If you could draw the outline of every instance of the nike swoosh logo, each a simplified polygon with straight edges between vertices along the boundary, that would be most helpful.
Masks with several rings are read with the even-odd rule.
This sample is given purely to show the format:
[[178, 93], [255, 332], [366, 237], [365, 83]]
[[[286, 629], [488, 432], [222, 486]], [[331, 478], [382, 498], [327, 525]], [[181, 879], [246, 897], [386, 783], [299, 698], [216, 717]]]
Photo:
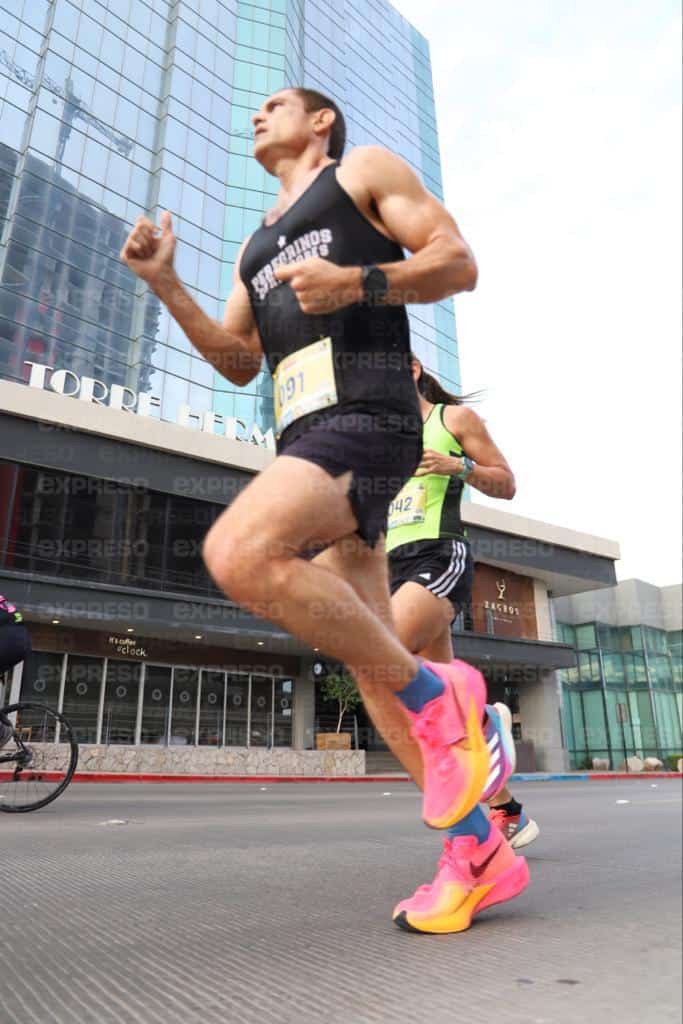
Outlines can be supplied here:
[[498, 852], [499, 846], [497, 846], [482, 863], [478, 865], [471, 864], [470, 869], [471, 873], [474, 878], [479, 878], [486, 869], [489, 864]]

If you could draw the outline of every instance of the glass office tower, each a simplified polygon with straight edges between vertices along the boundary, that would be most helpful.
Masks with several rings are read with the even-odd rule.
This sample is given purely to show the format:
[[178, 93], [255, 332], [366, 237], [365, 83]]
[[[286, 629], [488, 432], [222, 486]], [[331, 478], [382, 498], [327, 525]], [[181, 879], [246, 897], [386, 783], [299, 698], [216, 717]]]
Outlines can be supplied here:
[[[163, 208], [172, 212], [178, 237], [177, 268], [182, 279], [209, 314], [220, 318], [241, 240], [256, 227], [275, 194], [274, 182], [251, 157], [250, 116], [268, 94], [288, 84], [304, 84], [332, 95], [346, 113], [350, 145], [381, 142], [407, 159], [434, 193], [441, 198], [441, 177], [428, 44], [385, 0], [260, 0], [255, 4], [235, 0], [0, 0], [0, 378], [27, 380], [29, 360], [159, 396], [161, 418], [174, 420], [182, 403], [198, 414], [211, 409], [268, 428], [272, 412], [269, 378], [263, 373], [245, 389], [235, 389], [201, 360], [152, 294], [118, 261], [119, 249], [131, 224], [142, 211], [156, 219]], [[451, 300], [411, 310], [414, 347], [420, 358], [453, 389], [460, 386], [453, 308]]]

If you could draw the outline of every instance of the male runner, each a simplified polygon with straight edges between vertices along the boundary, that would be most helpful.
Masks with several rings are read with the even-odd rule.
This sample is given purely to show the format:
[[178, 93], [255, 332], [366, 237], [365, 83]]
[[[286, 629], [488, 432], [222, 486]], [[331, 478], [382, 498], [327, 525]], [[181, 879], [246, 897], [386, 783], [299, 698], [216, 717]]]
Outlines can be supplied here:
[[[413, 356], [412, 371], [418, 394], [423, 422], [423, 455], [419, 467], [389, 507], [386, 546], [389, 556], [394, 623], [398, 637], [411, 652], [429, 660], [450, 661], [453, 657], [451, 623], [460, 608], [470, 605], [474, 569], [470, 546], [462, 523], [460, 506], [465, 481], [488, 495], [510, 500], [516, 491], [513, 473], [479, 416], [460, 399], [446, 391]], [[489, 821], [478, 808], [448, 831], [435, 880], [395, 907], [394, 920], [402, 927], [420, 931], [453, 931], [467, 926], [472, 916], [487, 906], [512, 898], [526, 887], [528, 874], [524, 860], [515, 858], [510, 847], [525, 846], [538, 836], [538, 827], [518, 805], [504, 784], [515, 766], [510, 712], [502, 703], [486, 707], [491, 760], [490, 773], [482, 797], [492, 808]], [[471, 874], [470, 859], [487, 864], [485, 873]], [[475, 904], [477, 884], [485, 883], [489, 890]]]
[[[406, 301], [428, 303], [476, 286], [476, 264], [453, 219], [400, 158], [379, 147], [358, 147], [340, 164], [345, 138], [344, 119], [334, 102], [310, 90], [286, 89], [272, 95], [254, 117], [254, 158], [281, 182], [277, 203], [240, 251], [222, 324], [208, 317], [184, 289], [173, 268], [175, 242], [169, 213], [162, 214], [160, 232], [147, 218], [139, 217], [122, 250], [122, 260], [157, 293], [198, 350], [231, 382], [244, 387], [258, 374], [264, 354], [273, 377], [278, 455], [217, 520], [206, 538], [203, 557], [212, 576], [229, 597], [349, 666], [379, 729], [385, 709], [400, 701], [408, 714], [423, 766], [423, 817], [428, 824], [441, 829], [465, 817], [478, 802], [490, 764], [482, 727], [485, 687], [480, 674], [447, 665], [420, 665], [388, 628], [389, 590], [383, 538], [388, 505], [421, 460], [421, 422], [411, 372]], [[301, 555], [321, 546], [328, 549], [311, 563]]]

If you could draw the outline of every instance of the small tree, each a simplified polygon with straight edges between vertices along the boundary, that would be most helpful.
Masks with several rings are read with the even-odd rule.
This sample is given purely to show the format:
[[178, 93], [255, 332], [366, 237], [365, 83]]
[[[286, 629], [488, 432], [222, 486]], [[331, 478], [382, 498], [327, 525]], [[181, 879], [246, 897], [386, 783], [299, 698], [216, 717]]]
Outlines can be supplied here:
[[361, 702], [361, 698], [353, 678], [347, 673], [331, 673], [324, 678], [322, 685], [322, 694], [324, 699], [337, 701], [339, 711], [339, 716], [336, 732], [340, 734], [343, 717], [346, 712], [355, 709]]

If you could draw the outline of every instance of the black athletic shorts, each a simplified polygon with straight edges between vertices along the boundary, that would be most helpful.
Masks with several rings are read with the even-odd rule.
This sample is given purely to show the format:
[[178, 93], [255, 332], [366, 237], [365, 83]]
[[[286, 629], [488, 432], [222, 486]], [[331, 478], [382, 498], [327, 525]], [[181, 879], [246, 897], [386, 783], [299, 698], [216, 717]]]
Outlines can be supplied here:
[[345, 412], [321, 417], [292, 440], [287, 439], [290, 431], [285, 432], [277, 453], [307, 460], [319, 466], [335, 478], [351, 470], [352, 476], [348, 498], [358, 525], [357, 532], [369, 547], [374, 547], [378, 539], [386, 533], [386, 522], [389, 504], [418, 467], [422, 454], [422, 427], [417, 417], [401, 417], [397, 414]]
[[448, 598], [457, 610], [470, 603], [474, 568], [470, 545], [465, 538], [454, 539], [428, 540], [404, 544], [392, 550], [389, 555], [390, 582], [392, 596], [405, 582], [414, 582], [424, 587], [436, 596]]
[[8, 623], [0, 626], [0, 673], [7, 671], [26, 658], [32, 649], [29, 631], [23, 623]]

